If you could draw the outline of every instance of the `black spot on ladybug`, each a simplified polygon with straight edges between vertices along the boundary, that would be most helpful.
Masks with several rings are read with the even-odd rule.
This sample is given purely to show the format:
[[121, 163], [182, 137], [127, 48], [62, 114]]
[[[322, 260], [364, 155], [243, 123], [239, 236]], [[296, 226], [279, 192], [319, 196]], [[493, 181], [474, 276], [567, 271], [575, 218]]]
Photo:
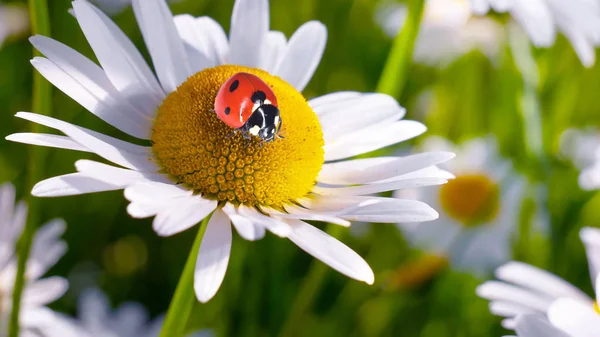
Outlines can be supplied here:
[[227, 107], [224, 111], [225, 115], [229, 115], [230, 113], [230, 109], [231, 111], [230, 107]]
[[254, 103], [259, 102], [257, 101], [264, 102], [265, 99], [266, 101], [266, 94], [262, 91], [256, 91], [252, 94], [251, 99], [251, 101]]
[[230, 85], [229, 90], [230, 92], [234, 92], [237, 89], [239, 85], [239, 80], [236, 80]]

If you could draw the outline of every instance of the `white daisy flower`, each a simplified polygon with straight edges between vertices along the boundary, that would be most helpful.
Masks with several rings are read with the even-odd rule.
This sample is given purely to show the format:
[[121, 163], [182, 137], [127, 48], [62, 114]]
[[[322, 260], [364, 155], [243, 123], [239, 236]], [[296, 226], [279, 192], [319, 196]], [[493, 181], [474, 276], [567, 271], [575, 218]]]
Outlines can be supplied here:
[[[44, 331], [44, 336], [77, 337], [158, 337], [163, 324], [163, 316], [150, 321], [148, 311], [140, 303], [128, 302], [123, 304], [113, 311], [110, 305], [109, 300], [104, 293], [96, 289], [87, 289], [79, 298], [77, 314], [77, 319], [61, 315], [61, 320]], [[207, 329], [199, 332], [188, 335], [188, 337], [214, 337], [213, 333]]]
[[586, 249], [592, 280], [595, 284], [596, 299], [594, 300], [571, 284], [551, 273], [521, 262], [510, 262], [498, 268], [494, 274], [501, 281], [488, 281], [477, 287], [477, 295], [490, 300], [490, 311], [494, 314], [507, 318], [502, 321], [503, 326], [509, 329], [515, 329], [515, 322], [514, 317], [520, 314], [532, 313], [545, 314], [552, 325], [571, 336], [598, 336], [600, 332], [600, 311], [597, 304], [600, 297], [600, 229], [585, 227], [580, 232], [580, 237]]
[[595, 62], [595, 48], [600, 42], [600, 3], [596, 1], [584, 0], [529, 0], [525, 1], [517, 0], [470, 0], [473, 11], [478, 14], [486, 14], [491, 8], [498, 12], [509, 12], [529, 36], [533, 44], [538, 47], [549, 47], [554, 43], [558, 30], [567, 37], [584, 66], [591, 67]]
[[28, 31], [29, 27], [29, 20], [28, 13], [26, 7], [17, 6], [11, 5], [5, 5], [0, 2], [0, 48], [2, 45], [6, 38], [10, 36], [23, 34]]
[[455, 178], [445, 185], [435, 188], [425, 188], [413, 191], [397, 191], [394, 196], [416, 198], [424, 201], [440, 211], [439, 219], [428, 224], [400, 223], [399, 226], [409, 241], [417, 247], [440, 256], [447, 256], [453, 267], [482, 275], [511, 258], [510, 238], [514, 231], [517, 223], [524, 190], [525, 180], [513, 171], [511, 163], [500, 157], [494, 138], [474, 139], [457, 146], [440, 137], [431, 137], [424, 142], [423, 149], [430, 151], [451, 151], [457, 153], [457, 158], [439, 167], [454, 173]]
[[560, 154], [566, 158], [570, 159], [577, 168], [581, 170], [578, 181], [581, 188], [585, 190], [594, 190], [600, 188], [600, 134], [597, 130], [590, 128], [581, 130], [570, 128], [562, 133], [560, 139]]
[[[129, 202], [128, 213], [137, 218], [155, 217], [152, 226], [159, 235], [168, 236], [188, 229], [214, 211], [207, 226], [196, 263], [195, 289], [198, 300], [205, 302], [214, 296], [223, 280], [230, 255], [233, 225], [243, 239], [254, 240], [262, 238], [266, 230], [289, 239], [301, 248], [345, 275], [372, 284], [375, 276], [368, 264], [350, 248], [303, 220], [325, 221], [347, 226], [353, 221], [395, 222], [432, 220], [438, 216], [432, 208], [418, 201], [368, 196], [382, 191], [446, 183], [446, 176], [434, 166], [451, 158], [451, 153], [427, 153], [399, 158], [390, 157], [355, 160], [342, 160], [412, 138], [424, 132], [426, 128], [418, 122], [402, 120], [404, 109], [388, 95], [339, 92], [306, 101], [300, 93], [310, 79], [320, 60], [326, 42], [326, 29], [321, 23], [312, 21], [302, 25], [288, 41], [282, 33], [269, 30], [268, 0], [237, 0], [234, 6], [229, 39], [218, 23], [208, 17], [172, 16], [164, 0], [133, 0], [133, 8], [156, 71], [156, 77], [132, 43], [112, 21], [87, 1], [75, 0], [73, 6], [75, 15], [100, 63], [101, 67], [65, 45], [43, 36], [32, 37], [32, 43], [48, 58], [36, 58], [31, 62], [52, 83], [100, 118], [129, 135], [146, 140], [149, 146], [136, 145], [49, 117], [21, 111], [17, 116], [62, 131], [66, 136], [24, 133], [11, 135], [6, 139], [20, 142], [95, 153], [118, 166], [87, 160], [75, 162], [78, 172], [48, 179], [37, 184], [31, 192], [37, 196], [52, 197], [123, 189]], [[239, 71], [255, 74], [272, 87], [279, 104], [285, 137], [263, 145], [254, 138], [249, 144], [240, 134], [230, 137], [233, 131], [212, 112], [217, 91], [228, 78]]]
[[[421, 24], [413, 53], [413, 60], [431, 65], [446, 65], [461, 56], [473, 50], [479, 50], [491, 59], [495, 58], [498, 53], [503, 37], [500, 25], [488, 18], [474, 18], [467, 0], [426, 0]], [[375, 14], [375, 20], [382, 28], [386, 34], [392, 38], [396, 36], [405, 23], [408, 11], [405, 5], [393, 2], [379, 4]]]
[[[537, 314], [523, 314], [518, 316], [515, 320], [515, 330], [518, 337], [569, 337], [568, 335], [552, 326], [548, 320], [544, 316]], [[511, 337], [510, 335], [505, 337]]]
[[[23, 336], [43, 328], [48, 321], [46, 317], [53, 314], [45, 305], [54, 301], [63, 295], [69, 284], [64, 278], [56, 277], [41, 278], [64, 254], [66, 250], [66, 243], [59, 239], [65, 229], [65, 224], [60, 218], [43, 225], [35, 234], [25, 274], [26, 281], [21, 300], [20, 323]], [[27, 215], [27, 208], [24, 202], [20, 202], [15, 205], [15, 188], [10, 184], [6, 183], [0, 187], [0, 336], [7, 336], [12, 304], [12, 296], [17, 270], [16, 244], [24, 227]]]

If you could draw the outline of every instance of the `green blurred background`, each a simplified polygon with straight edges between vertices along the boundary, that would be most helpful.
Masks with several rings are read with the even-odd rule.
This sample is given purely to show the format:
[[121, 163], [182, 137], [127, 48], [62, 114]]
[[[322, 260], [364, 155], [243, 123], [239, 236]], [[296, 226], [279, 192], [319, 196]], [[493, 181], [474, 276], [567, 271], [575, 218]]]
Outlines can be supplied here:
[[[408, 118], [423, 120], [429, 129], [427, 135], [440, 135], [459, 141], [492, 133], [496, 135], [503, 154], [514, 161], [515, 167], [533, 183], [547, 186], [548, 197], [542, 206], [549, 212], [551, 233], [548, 237], [527, 235], [534, 201], [527, 199], [520, 225], [522, 235], [514, 237], [514, 257], [554, 272], [592, 294], [584, 251], [577, 234], [581, 226], [596, 226], [600, 213], [600, 196], [580, 190], [577, 184], [577, 172], [571, 164], [557, 157], [559, 136], [567, 127], [597, 125], [600, 117], [600, 68], [583, 68], [565, 37], [560, 36], [552, 48], [533, 51], [540, 73], [539, 97], [543, 124], [543, 155], [533, 155], [526, 150], [520, 101], [523, 94], [523, 79], [514, 62], [508, 45], [501, 46], [499, 59], [494, 63], [478, 51], [464, 55], [444, 68], [410, 64], [406, 88], [398, 100], [408, 111]], [[315, 293], [315, 300], [297, 328], [297, 336], [498, 336], [509, 333], [500, 327], [500, 319], [489, 314], [486, 301], [476, 297], [474, 289], [483, 279], [443, 267], [423, 271], [422, 252], [411, 249], [393, 224], [380, 224], [368, 227], [364, 237], [353, 236], [347, 230], [341, 239], [364, 257], [376, 273], [376, 284], [371, 286], [349, 279], [327, 268], [324, 281]], [[49, 273], [68, 277], [71, 283], [69, 292], [50, 307], [71, 314], [76, 311], [77, 297], [86, 287], [99, 287], [107, 293], [114, 305], [127, 301], [141, 302], [154, 316], [165, 312], [180, 275], [195, 234], [193, 229], [170, 238], [160, 238], [153, 232], [150, 219], [134, 220], [127, 215], [122, 191], [42, 200], [42, 219], [61, 217], [69, 223], [65, 237], [70, 250]], [[321, 264], [289, 242], [269, 235], [255, 243], [235, 237], [226, 279], [216, 297], [207, 304], [195, 306], [189, 328], [211, 328], [220, 336], [277, 336], [292, 309], [298, 290], [312, 263]], [[392, 42], [373, 20], [377, 0], [271, 0], [271, 29], [283, 31], [288, 37], [306, 20], [320, 20], [328, 27], [328, 41], [323, 60], [305, 92], [307, 98], [339, 90], [374, 91]], [[31, 110], [32, 68], [29, 63], [33, 50], [24, 36], [10, 38], [0, 50], [0, 129], [3, 136], [28, 129], [28, 122], [12, 117], [16, 112]], [[69, 0], [49, 0], [52, 37], [95, 59], [75, 20], [67, 11], [71, 4]], [[23, 197], [28, 146], [2, 140], [0, 144], [0, 181], [14, 181]], [[108, 134], [122, 136], [55, 88], [53, 94], [53, 114], [58, 118]], [[185, 0], [171, 5], [173, 12], [212, 16], [228, 30], [233, 0]], [[96, 157], [85, 153], [50, 149], [43, 174], [48, 177], [72, 172], [76, 159]], [[145, 51], [132, 11], [128, 9], [114, 19], [139, 47]], [[408, 269], [416, 277], [412, 282], [399, 286], [389, 286], [393, 276]], [[436, 103], [424, 106], [417, 97], [426, 90], [434, 94]], [[27, 6], [25, 1], [3, 1], [12, 5]], [[497, 14], [494, 19], [504, 24], [509, 18]], [[390, 147], [382, 153], [399, 150]]]

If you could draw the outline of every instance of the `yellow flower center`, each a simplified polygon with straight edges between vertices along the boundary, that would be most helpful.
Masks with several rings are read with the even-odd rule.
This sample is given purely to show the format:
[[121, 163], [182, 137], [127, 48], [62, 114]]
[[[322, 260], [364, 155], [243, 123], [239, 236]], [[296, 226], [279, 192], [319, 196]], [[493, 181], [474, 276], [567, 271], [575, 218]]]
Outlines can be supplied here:
[[[153, 151], [158, 162], [166, 173], [175, 181], [182, 184], [207, 198], [252, 206], [265, 206], [278, 207], [307, 195], [313, 187], [324, 162], [323, 135], [319, 121], [302, 94], [286, 82], [261, 70], [231, 65], [225, 65], [204, 70], [190, 77], [164, 100], [158, 111], [152, 134]], [[219, 119], [213, 110], [216, 96], [221, 85], [230, 77], [239, 72], [247, 72], [258, 76], [272, 88], [277, 98], [283, 126], [280, 133], [284, 138], [263, 144], [255, 137], [249, 142], [239, 133], [231, 137], [234, 129]]]
[[596, 301], [594, 301], [594, 307], [593, 305], [595, 312], [596, 310], [596, 313], [600, 314], [600, 307], [598, 306], [598, 302]]
[[443, 209], [449, 216], [459, 221], [466, 226], [475, 226], [493, 220], [497, 214], [499, 209], [499, 188], [497, 184], [484, 175], [464, 175], [457, 177], [441, 187], [440, 192], [440, 202]]

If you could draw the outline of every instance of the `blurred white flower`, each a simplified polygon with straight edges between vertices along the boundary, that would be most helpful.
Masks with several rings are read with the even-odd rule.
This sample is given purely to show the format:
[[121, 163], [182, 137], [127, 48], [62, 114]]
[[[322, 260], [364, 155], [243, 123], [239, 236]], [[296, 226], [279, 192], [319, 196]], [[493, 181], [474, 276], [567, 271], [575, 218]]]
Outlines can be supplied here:
[[[107, 14], [113, 16], [118, 14], [124, 11], [128, 7], [132, 5], [132, 0], [92, 0], [93, 4], [94, 3]], [[178, 2], [183, 0], [166, 0], [172, 2]]]
[[[354, 160], [349, 158], [408, 140], [425, 132], [426, 127], [419, 122], [404, 120], [405, 110], [391, 96], [375, 93], [339, 92], [307, 100], [301, 94], [319, 64], [327, 39], [326, 27], [316, 20], [305, 23], [287, 40], [283, 33], [269, 30], [269, 4], [267, 0], [237, 0], [233, 8], [229, 37], [217, 22], [208, 17], [174, 16], [164, 0], [133, 0], [133, 9], [154, 65], [155, 73], [129, 38], [103, 13], [86, 0], [72, 2], [75, 16], [102, 67], [65, 45], [44, 36], [35, 36], [30, 40], [45, 57], [37, 57], [31, 62], [46, 79], [101, 119], [131, 136], [141, 139], [146, 145], [134, 144], [47, 116], [21, 111], [17, 116], [59, 131], [66, 135], [21, 133], [8, 136], [9, 140], [37, 145], [94, 153], [113, 164], [81, 159], [75, 164], [78, 172], [49, 178], [35, 185], [31, 194], [43, 197], [56, 197], [122, 189], [130, 203], [126, 209], [135, 218], [154, 217], [153, 228], [160, 236], [170, 236], [189, 229], [212, 213], [204, 234], [196, 262], [194, 285], [197, 298], [204, 303], [216, 294], [225, 276], [232, 247], [232, 225], [243, 238], [254, 241], [263, 238], [267, 230], [280, 237], [289, 239], [299, 247], [343, 274], [369, 284], [374, 283], [374, 273], [366, 261], [350, 248], [305, 220], [324, 221], [348, 227], [351, 221], [395, 222], [406, 221], [428, 221], [437, 218], [437, 212], [423, 202], [371, 196], [380, 192], [446, 183], [446, 176], [434, 166], [452, 158], [452, 153], [437, 152], [401, 157], [378, 157]], [[215, 95], [228, 78], [239, 72], [253, 73], [272, 86], [279, 101], [285, 137], [264, 145], [254, 138], [249, 142], [239, 134], [231, 137], [234, 129], [219, 119], [214, 112]]]
[[455, 175], [447, 184], [439, 187], [431, 187], [408, 191], [397, 191], [394, 196], [402, 198], [417, 198], [431, 205], [440, 212], [439, 219], [426, 224], [400, 223], [399, 227], [403, 232], [410, 243], [423, 250], [448, 257], [453, 267], [482, 275], [511, 258], [510, 239], [517, 226], [525, 184], [525, 179], [512, 170], [511, 162], [500, 158], [494, 138], [490, 137], [470, 140], [458, 146], [441, 137], [430, 137], [424, 143], [422, 149], [428, 151], [454, 151], [457, 155], [455, 159], [439, 166]]
[[[423, 17], [413, 55], [414, 60], [420, 62], [431, 65], [444, 65], [473, 50], [479, 50], [491, 59], [494, 59], [498, 52], [503, 38], [501, 28], [499, 24], [490, 19], [473, 17], [467, 0], [426, 0]], [[405, 5], [393, 2], [383, 2], [377, 8], [375, 14], [375, 20], [389, 37], [395, 37], [403, 26], [407, 15], [407, 9]]]
[[[40, 279], [64, 254], [66, 250], [66, 244], [59, 238], [65, 230], [65, 223], [57, 218], [42, 226], [35, 234], [25, 274], [26, 282], [22, 295], [20, 317], [21, 330], [24, 336], [35, 331], [44, 330], [45, 325], [54, 323], [56, 316], [45, 305], [54, 301], [63, 295], [69, 285], [65, 278], [57, 277], [51, 277]], [[15, 188], [10, 184], [6, 183], [0, 187], [0, 336], [6, 336], [8, 327], [8, 319], [11, 313], [13, 289], [17, 270], [16, 244], [24, 227], [27, 215], [27, 208], [24, 202], [20, 202], [15, 205]]]
[[[554, 327], [544, 316], [537, 314], [523, 314], [516, 317], [515, 330], [518, 337], [569, 337], [568, 335]], [[505, 337], [511, 337], [510, 335]]]
[[600, 2], [593, 0], [471, 0], [471, 5], [474, 13], [483, 15], [487, 13], [491, 8], [498, 12], [509, 12], [514, 19], [520, 24], [529, 36], [533, 44], [538, 47], [547, 47], [553, 45], [558, 30], [567, 37], [584, 66], [591, 67], [595, 62], [595, 48], [600, 42]]
[[530, 265], [519, 262], [510, 262], [498, 268], [494, 274], [501, 281], [488, 281], [477, 287], [477, 294], [481, 297], [490, 300], [490, 311], [494, 314], [505, 318], [501, 324], [508, 329], [515, 329], [515, 317], [520, 314], [531, 313], [545, 314], [552, 326], [565, 332], [570, 336], [579, 337], [585, 337], [600, 336], [600, 311], [597, 304], [600, 297], [600, 229], [585, 227], [580, 232], [580, 237], [586, 249], [591, 277], [596, 293], [597, 298], [593, 299], [571, 284], [555, 275]]
[[7, 37], [14, 35], [20, 35], [25, 33], [29, 28], [29, 20], [27, 8], [25, 7], [10, 5], [5, 5], [0, 3], [0, 47]]
[[[163, 323], [163, 316], [150, 320], [148, 312], [141, 304], [133, 302], [128, 302], [121, 305], [116, 310], [112, 310], [109, 300], [105, 294], [99, 290], [95, 289], [88, 289], [80, 296], [77, 311], [77, 318], [62, 316], [63, 320], [51, 327], [48, 327], [45, 333], [47, 336], [74, 337], [158, 337]], [[188, 335], [188, 337], [211, 337], [215, 335], [207, 330], [205, 330]]]
[[594, 190], [600, 188], [600, 134], [595, 128], [588, 128], [583, 130], [571, 128], [563, 132], [560, 138], [560, 154], [566, 158], [571, 160], [575, 166], [581, 171], [579, 177], [579, 184], [582, 189], [587, 190]]

